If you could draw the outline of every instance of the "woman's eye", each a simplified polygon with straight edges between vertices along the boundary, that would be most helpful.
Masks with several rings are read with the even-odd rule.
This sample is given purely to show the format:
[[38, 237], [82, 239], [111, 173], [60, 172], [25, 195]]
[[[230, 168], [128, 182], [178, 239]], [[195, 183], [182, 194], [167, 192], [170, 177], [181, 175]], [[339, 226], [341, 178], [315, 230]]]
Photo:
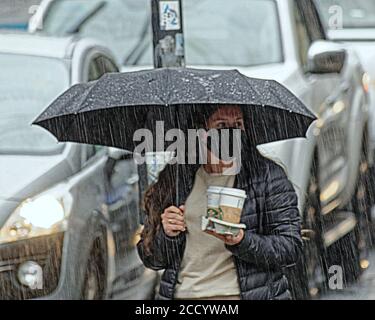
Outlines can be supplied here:
[[218, 129], [222, 128], [226, 127], [226, 126], [225, 122], [220, 122], [218, 123], [217, 124], [217, 128], [220, 128]]

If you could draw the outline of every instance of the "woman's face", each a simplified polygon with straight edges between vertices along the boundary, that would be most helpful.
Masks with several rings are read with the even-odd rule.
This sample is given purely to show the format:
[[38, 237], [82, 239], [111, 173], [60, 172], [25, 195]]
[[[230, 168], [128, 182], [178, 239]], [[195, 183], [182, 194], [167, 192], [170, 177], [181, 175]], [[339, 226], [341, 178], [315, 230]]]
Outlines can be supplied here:
[[222, 106], [211, 115], [207, 121], [207, 129], [213, 129], [232, 128], [236, 128], [244, 130], [244, 121], [242, 112], [240, 106]]
[[[217, 129], [236, 129], [245, 130], [244, 126], [244, 122], [242, 110], [239, 106], [222, 106], [213, 113], [209, 118], [206, 123], [206, 130]], [[211, 164], [214, 163], [220, 164], [221, 169], [217, 172], [222, 172], [222, 167], [231, 168], [241, 167], [234, 163], [232, 159], [223, 158], [221, 152], [221, 148], [215, 152], [211, 147], [212, 140], [210, 140], [211, 144], [207, 142], [207, 149], [209, 152], [209, 160]], [[218, 142], [220, 147], [223, 142], [220, 136], [216, 137], [220, 139], [216, 142]], [[230, 140], [226, 142], [233, 146], [233, 141]], [[240, 160], [240, 157], [236, 156], [234, 157]]]

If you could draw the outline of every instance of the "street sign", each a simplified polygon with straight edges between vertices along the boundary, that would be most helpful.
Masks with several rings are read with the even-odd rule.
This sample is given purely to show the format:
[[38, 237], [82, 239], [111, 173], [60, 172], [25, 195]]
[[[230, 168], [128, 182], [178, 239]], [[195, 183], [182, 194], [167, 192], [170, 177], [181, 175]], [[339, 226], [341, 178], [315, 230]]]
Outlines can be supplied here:
[[159, 13], [160, 29], [163, 31], [180, 30], [181, 28], [180, 17], [181, 14], [180, 9], [180, 5], [178, 1], [160, 1], [159, 4]]
[[154, 59], [154, 68], [169, 67], [185, 67], [185, 52], [184, 48], [183, 25], [181, 0], [152, 0], [152, 19], [153, 37]]

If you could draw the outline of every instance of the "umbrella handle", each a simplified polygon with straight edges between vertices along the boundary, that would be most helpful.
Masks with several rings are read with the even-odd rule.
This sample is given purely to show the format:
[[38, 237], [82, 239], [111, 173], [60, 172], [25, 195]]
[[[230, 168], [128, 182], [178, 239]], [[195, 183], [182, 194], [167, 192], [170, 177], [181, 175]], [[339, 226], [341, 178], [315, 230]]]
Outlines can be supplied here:
[[176, 194], [175, 198], [176, 200], [176, 206], [179, 207], [179, 167], [177, 163], [176, 168], [176, 185], [175, 190]]

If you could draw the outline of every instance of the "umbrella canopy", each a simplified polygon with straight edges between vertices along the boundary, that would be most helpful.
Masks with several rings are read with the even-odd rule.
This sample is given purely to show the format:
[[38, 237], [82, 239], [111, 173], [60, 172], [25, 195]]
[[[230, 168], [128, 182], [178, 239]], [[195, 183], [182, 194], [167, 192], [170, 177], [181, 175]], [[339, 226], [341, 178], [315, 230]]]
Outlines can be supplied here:
[[304, 137], [309, 126], [316, 118], [302, 102], [288, 90], [276, 81], [251, 78], [245, 76], [236, 70], [208, 70], [181, 68], [167, 68], [125, 73], [114, 73], [106, 74], [97, 81], [73, 86], [54, 101], [34, 122], [52, 132], [59, 141], [67, 141], [112, 146], [130, 150], [134, 149], [133, 134], [137, 129], [152, 128], [154, 123], [158, 120], [166, 121], [170, 127], [182, 127], [187, 125], [186, 119], [205, 111], [205, 106], [238, 105], [242, 107], [247, 127], [255, 144], [259, 144], [298, 137]]

